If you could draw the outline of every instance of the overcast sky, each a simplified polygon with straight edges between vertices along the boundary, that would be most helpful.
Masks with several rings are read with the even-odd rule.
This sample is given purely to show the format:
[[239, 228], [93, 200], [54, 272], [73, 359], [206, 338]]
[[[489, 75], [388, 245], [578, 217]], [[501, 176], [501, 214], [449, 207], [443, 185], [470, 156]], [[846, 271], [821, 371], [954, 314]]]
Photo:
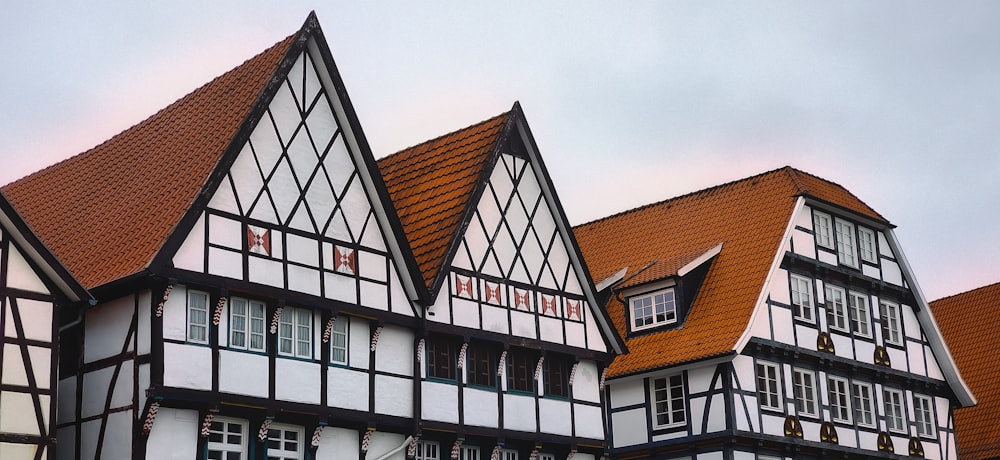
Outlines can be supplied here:
[[927, 298], [933, 299], [1000, 281], [1000, 246], [997, 242], [1000, 163], [1000, 2], [627, 2], [491, 2], [486, 6], [469, 3], [371, 2], [345, 4], [245, 1], [159, 2], [6, 2], [0, 21], [0, 183], [5, 183], [89, 148], [136, 123], [300, 28], [309, 11], [315, 9], [368, 139], [377, 158], [505, 111], [519, 99], [571, 223], [578, 224], [620, 211], [789, 165], [844, 185], [895, 224], [904, 251]]

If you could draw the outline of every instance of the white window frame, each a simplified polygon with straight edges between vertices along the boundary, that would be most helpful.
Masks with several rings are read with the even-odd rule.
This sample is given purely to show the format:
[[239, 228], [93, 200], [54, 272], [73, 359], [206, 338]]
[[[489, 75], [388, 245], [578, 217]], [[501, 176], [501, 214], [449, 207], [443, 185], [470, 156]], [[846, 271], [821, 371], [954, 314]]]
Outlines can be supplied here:
[[828, 399], [831, 419], [836, 422], [851, 423], [852, 419], [852, 415], [850, 387], [848, 380], [844, 378], [833, 376], [827, 376], [828, 394]]
[[538, 456], [538, 460], [556, 460], [556, 458], [555, 454], [549, 453], [539, 453]]
[[903, 402], [904, 400], [902, 391], [889, 388], [883, 388], [883, 405], [887, 431], [902, 433], [906, 433], [906, 411]]
[[[279, 460], [300, 460], [304, 459], [305, 445], [306, 441], [303, 427], [276, 423], [272, 423], [269, 427], [267, 435], [267, 440], [265, 444], [266, 450], [265, 458]], [[286, 449], [284, 443], [287, 442], [285, 438], [285, 433], [295, 433], [297, 437], [295, 442], [296, 446], [295, 450]], [[277, 441], [281, 447], [278, 449], [272, 449], [270, 445], [272, 441]], [[280, 435], [278, 438], [271, 437], [276, 433]]]
[[[335, 316], [334, 323], [330, 337], [330, 362], [334, 364], [344, 365], [348, 365], [349, 361], [349, 335], [350, 319], [346, 316]], [[339, 360], [336, 356], [338, 351], [342, 353], [343, 358]]]
[[[643, 330], [677, 322], [677, 312], [676, 297], [673, 287], [649, 293], [635, 296], [629, 299], [631, 318], [630, 323], [633, 331]], [[644, 313], [640, 316], [638, 312], [648, 310], [648, 316]], [[637, 324], [641, 317], [643, 324]]]
[[[224, 458], [229, 458], [226, 454], [233, 453], [239, 453], [241, 460], [248, 458], [247, 446], [248, 440], [248, 422], [244, 420], [222, 417], [214, 417], [210, 427], [207, 445], [206, 449], [208, 454], [214, 453], [222, 453]], [[227, 442], [230, 436], [230, 432], [227, 428], [237, 424], [240, 428], [240, 443], [236, 444]], [[223, 442], [216, 442], [211, 440], [214, 435], [221, 435]], [[216, 429], [217, 424], [222, 424], [222, 431]]]
[[[239, 349], [257, 352], [266, 352], [266, 336], [265, 332], [266, 316], [266, 306], [263, 302], [237, 297], [231, 297], [229, 301], [230, 314], [229, 319], [229, 347]], [[236, 303], [243, 303], [243, 313], [237, 313]], [[243, 343], [239, 345], [236, 334], [243, 334]], [[237, 319], [242, 319], [243, 323], [242, 329], [237, 326]], [[259, 339], [259, 345], [254, 345], [254, 338]], [[259, 315], [255, 314], [254, 309], [259, 307]]]
[[480, 450], [479, 446], [471, 445], [465, 445], [463, 444], [460, 448], [459, 460], [480, 460]]
[[[650, 398], [653, 404], [652, 410], [653, 424], [654, 429], [658, 429], [681, 426], [687, 423], [685, 392], [685, 385], [683, 374], [676, 374], [668, 376], [653, 378], [649, 381]], [[666, 416], [666, 423], [660, 423], [661, 416]], [[665, 410], [660, 410], [660, 404], [665, 404]], [[680, 410], [680, 418], [675, 418], [675, 414]], [[679, 390], [680, 394], [679, 399], [674, 390]]]
[[[778, 411], [783, 411], [781, 376], [781, 369], [779, 365], [774, 363], [763, 361], [756, 361], [757, 398], [759, 406], [763, 408]], [[764, 375], [761, 374], [763, 369]]]
[[883, 341], [886, 343], [900, 346], [904, 345], [903, 332], [901, 326], [901, 314], [900, 305], [889, 301], [880, 300], [880, 312], [883, 335]]
[[855, 233], [855, 228], [853, 223], [839, 219], [835, 219], [835, 233], [837, 245], [838, 260], [840, 264], [854, 268], [858, 268], [858, 258], [857, 239]]
[[816, 243], [820, 246], [832, 249], [834, 248], [834, 242], [832, 229], [833, 227], [832, 223], [833, 221], [832, 217], [828, 214], [814, 210], [813, 215], [813, 225]]
[[860, 292], [850, 291], [848, 297], [849, 317], [852, 332], [859, 336], [869, 338], [871, 337], [871, 315], [869, 307], [870, 299], [868, 295]]
[[793, 309], [793, 317], [812, 322], [815, 320], [814, 310], [813, 283], [812, 279], [800, 275], [792, 274], [790, 277], [790, 299]]
[[851, 392], [855, 423], [860, 426], [871, 427], [875, 427], [876, 419], [872, 384], [863, 382], [851, 381]]
[[514, 449], [501, 449], [501, 453], [500, 458], [502, 460], [518, 460], [518, 451]]
[[419, 440], [416, 445], [416, 451], [413, 460], [440, 460], [440, 446], [438, 442], [434, 441]]
[[792, 376], [793, 396], [797, 413], [813, 417], [819, 417], [819, 402], [817, 396], [816, 379], [814, 371], [794, 368], [792, 368]]
[[[192, 343], [205, 344], [209, 344], [209, 335], [210, 295], [206, 292], [194, 290], [187, 290], [187, 303], [186, 336], [187, 341]], [[197, 298], [204, 299], [204, 304], [200, 306], [193, 301]]]
[[[313, 335], [313, 310], [285, 306], [279, 318], [278, 337], [278, 355], [308, 359], [313, 359], [313, 349], [312, 345]], [[303, 346], [307, 347], [308, 353], [303, 353]], [[303, 323], [304, 318], [308, 320], [307, 324]], [[287, 344], [290, 348], [286, 349]]]
[[864, 261], [872, 263], [877, 263], [877, 259], [878, 255], [876, 247], [877, 238], [875, 232], [871, 229], [858, 225], [858, 250], [860, 258]]
[[932, 397], [913, 393], [914, 419], [917, 435], [922, 437], [935, 438], [935, 424], [934, 403]]
[[842, 288], [828, 284], [825, 286], [825, 303], [828, 316], [830, 316], [829, 327], [836, 330], [847, 332], [850, 330], [850, 324], [848, 319], [847, 306], [847, 292]]

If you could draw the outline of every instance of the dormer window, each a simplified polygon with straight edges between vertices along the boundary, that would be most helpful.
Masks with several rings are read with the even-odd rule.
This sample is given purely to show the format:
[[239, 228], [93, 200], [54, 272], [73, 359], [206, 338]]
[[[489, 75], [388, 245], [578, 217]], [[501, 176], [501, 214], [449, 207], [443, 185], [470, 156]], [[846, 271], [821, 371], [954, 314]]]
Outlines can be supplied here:
[[838, 257], [840, 263], [847, 266], [857, 268], [856, 243], [854, 225], [848, 222], [836, 219], [836, 237]]
[[631, 298], [631, 307], [633, 330], [640, 330], [677, 322], [677, 314], [674, 290], [670, 288]]

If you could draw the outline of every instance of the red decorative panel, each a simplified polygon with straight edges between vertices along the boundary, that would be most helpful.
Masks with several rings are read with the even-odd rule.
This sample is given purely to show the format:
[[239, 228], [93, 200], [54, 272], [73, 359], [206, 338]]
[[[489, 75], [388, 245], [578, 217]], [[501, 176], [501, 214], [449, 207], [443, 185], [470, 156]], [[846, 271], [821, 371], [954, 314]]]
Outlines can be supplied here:
[[496, 283], [486, 282], [484, 284], [484, 290], [485, 300], [487, 303], [498, 304], [502, 304], [501, 293], [501, 285]]
[[557, 316], [558, 314], [556, 305], [557, 303], [556, 298], [553, 296], [541, 294], [541, 300], [542, 308], [541, 313], [543, 314]]
[[473, 298], [474, 296], [472, 285], [472, 278], [459, 275], [455, 275], [455, 295], [460, 297], [469, 298]]
[[247, 245], [249, 252], [269, 256], [271, 255], [270, 230], [258, 227], [248, 226], [247, 229]]
[[582, 313], [581, 302], [577, 300], [566, 299], [566, 317], [569, 319], [582, 320]]
[[530, 291], [514, 288], [514, 305], [515, 309], [521, 310], [532, 311]]
[[353, 275], [356, 274], [356, 258], [355, 251], [352, 249], [339, 246], [334, 246], [334, 263], [335, 271], [342, 273]]

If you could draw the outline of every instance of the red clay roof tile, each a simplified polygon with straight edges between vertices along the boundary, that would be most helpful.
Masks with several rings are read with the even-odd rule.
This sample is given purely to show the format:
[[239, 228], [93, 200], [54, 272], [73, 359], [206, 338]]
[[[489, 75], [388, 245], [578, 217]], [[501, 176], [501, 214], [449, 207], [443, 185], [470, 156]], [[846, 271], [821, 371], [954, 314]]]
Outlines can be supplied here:
[[1000, 282], [991, 285], [931, 302], [930, 307], [964, 380], [979, 402], [976, 406], [961, 408], [955, 411], [955, 423], [958, 451], [962, 459], [976, 460], [1000, 457], [1000, 386], [997, 382], [1000, 371], [1000, 362], [996, 361], [997, 345], [1000, 341], [1000, 315], [995, 313], [1000, 307]]
[[[713, 261], [683, 327], [626, 338], [629, 354], [617, 356], [609, 369], [609, 377], [622, 376], [731, 353], [747, 326], [769, 270], [781, 247], [781, 240], [795, 206], [797, 196], [804, 194], [845, 208], [873, 219], [884, 221], [881, 216], [841, 186], [789, 167], [780, 169], [614, 215], [576, 227], [575, 235], [594, 280], [601, 280], [628, 266], [629, 271], [618, 289], [635, 286], [673, 276], [683, 266], [720, 243], [725, 245]], [[613, 296], [607, 308], [620, 334], [628, 337], [624, 304]]]
[[293, 41], [293, 35], [187, 95], [145, 120], [91, 149], [5, 186], [1, 189], [47, 245], [85, 287], [92, 288], [138, 273], [145, 269], [190, 206], [247, 116]]

